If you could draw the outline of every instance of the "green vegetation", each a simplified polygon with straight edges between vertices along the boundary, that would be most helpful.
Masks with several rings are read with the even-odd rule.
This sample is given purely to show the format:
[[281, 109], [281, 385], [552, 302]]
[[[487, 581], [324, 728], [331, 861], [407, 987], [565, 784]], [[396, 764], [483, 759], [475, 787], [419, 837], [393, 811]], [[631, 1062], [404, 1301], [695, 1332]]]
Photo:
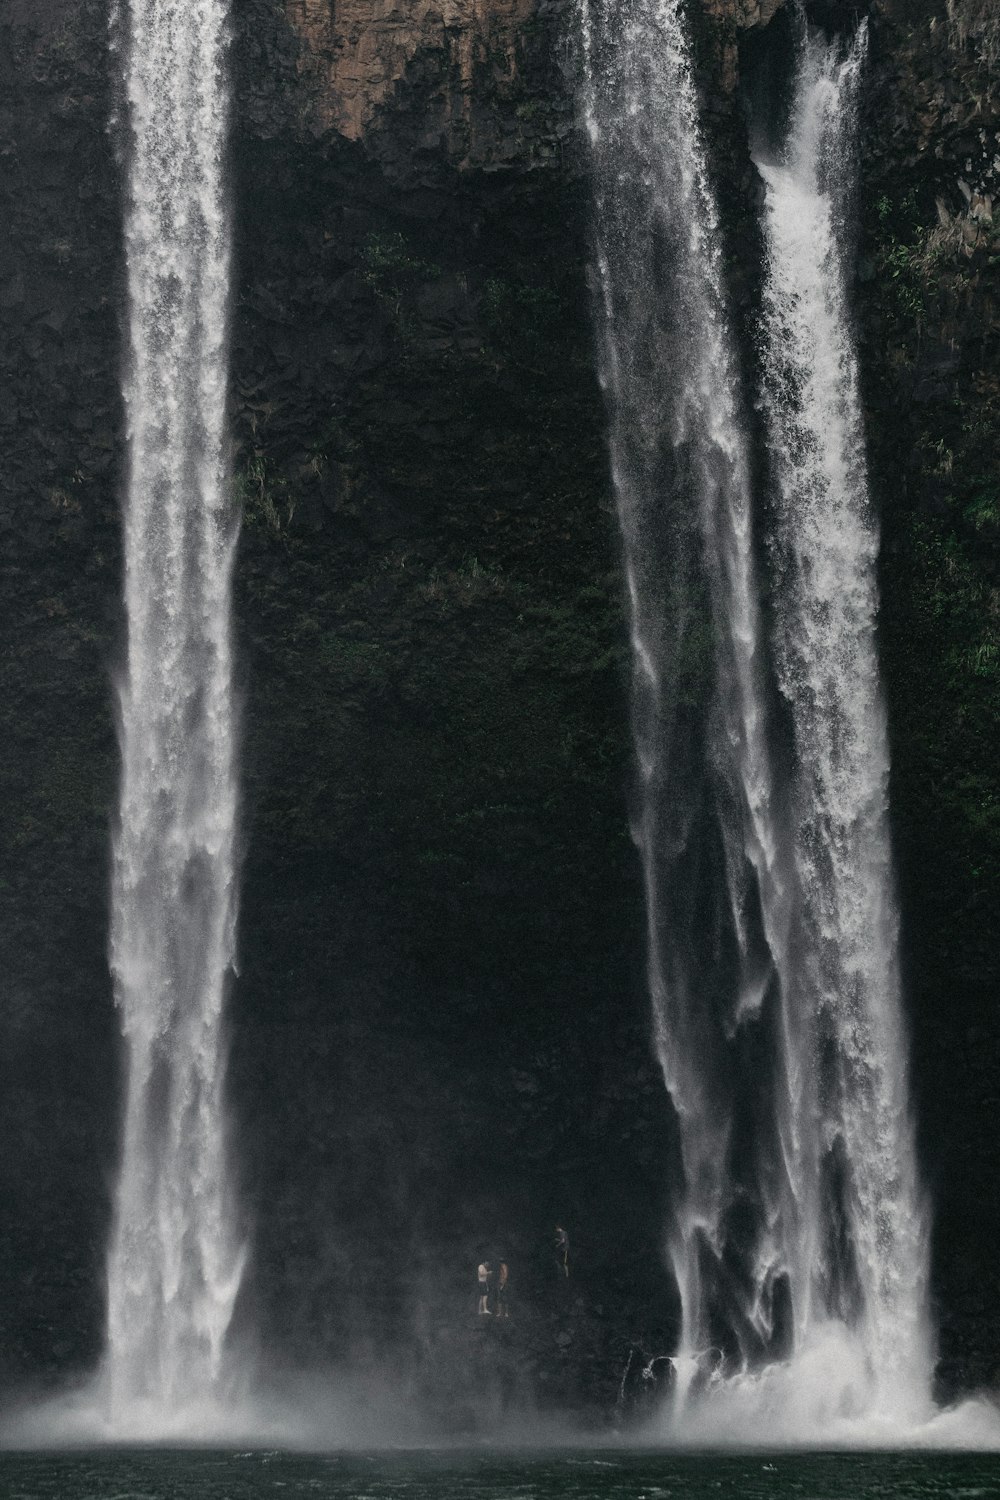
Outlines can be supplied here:
[[1000, 540], [1000, 481], [994, 476], [978, 475], [971, 478], [969, 485], [969, 497], [964, 504], [962, 512], [963, 519], [977, 532], [989, 537], [994, 541]]
[[877, 246], [877, 268], [887, 288], [887, 308], [902, 326], [911, 325], [918, 338], [926, 326], [931, 308], [944, 289], [967, 286], [966, 262], [960, 258], [965, 242], [962, 219], [957, 218], [942, 222], [939, 218], [930, 226], [922, 222], [915, 191], [909, 190], [896, 205], [884, 194], [878, 199], [876, 209], [879, 232]]
[[264, 455], [255, 452], [233, 476], [233, 502], [242, 516], [243, 525], [252, 531], [259, 531], [277, 537], [287, 533], [294, 519], [295, 503], [288, 481]]
[[421, 284], [438, 279], [443, 274], [440, 266], [415, 254], [406, 236], [399, 231], [375, 230], [368, 234], [361, 251], [362, 274], [380, 307], [387, 312], [404, 339], [412, 334], [413, 323], [411, 303], [414, 293]]

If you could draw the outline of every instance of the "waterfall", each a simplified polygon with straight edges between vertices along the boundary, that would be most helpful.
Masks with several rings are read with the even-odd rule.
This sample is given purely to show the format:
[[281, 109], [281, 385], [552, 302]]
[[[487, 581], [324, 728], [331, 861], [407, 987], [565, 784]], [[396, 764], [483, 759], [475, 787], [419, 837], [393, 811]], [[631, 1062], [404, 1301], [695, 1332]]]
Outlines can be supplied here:
[[[753, 1097], [761, 1086], [798, 1093], [806, 1086], [798, 1074], [781, 1077], [782, 1047], [762, 1055], [759, 1033], [794, 1028], [794, 1017], [782, 1015], [793, 895], [784, 863], [783, 812], [771, 768], [762, 638], [752, 531], [750, 460], [740, 409], [739, 376], [725, 310], [720, 227], [709, 179], [680, 0], [582, 0], [585, 108], [594, 166], [598, 352], [608, 413], [612, 470], [622, 535], [633, 653], [633, 726], [639, 775], [633, 831], [643, 865], [647, 906], [648, 970], [657, 1051], [677, 1118], [679, 1156], [669, 1252], [681, 1299], [679, 1370], [696, 1374], [699, 1359], [724, 1341], [742, 1358], [767, 1346], [774, 1334], [774, 1294], [781, 1272], [782, 1223], [795, 1217], [798, 1141], [780, 1137]], [[754, 1205], [749, 1215], [732, 1212], [737, 1202]]]
[[777, 159], [757, 158], [766, 189], [767, 268], [763, 310], [764, 405], [773, 477], [776, 658], [779, 687], [790, 708], [795, 745], [794, 854], [801, 900], [802, 997], [814, 1018], [813, 1056], [819, 1091], [819, 1115], [801, 1126], [815, 1131], [825, 1221], [802, 1301], [802, 1337], [816, 1319], [839, 1317], [857, 1330], [881, 1409], [918, 1410], [929, 1390], [930, 1348], [927, 1325], [927, 1231], [909, 1109], [896, 908], [888, 819], [888, 742], [875, 639], [878, 533], [867, 490], [865, 446], [848, 302], [849, 208], [856, 146], [858, 86], [867, 41], [864, 23], [849, 48], [803, 31], [787, 140]]
[[130, 455], [124, 524], [127, 665], [120, 684], [121, 793], [113, 844], [111, 963], [126, 1049], [127, 1081], [121, 1166], [108, 1267], [107, 1377], [111, 1420], [125, 1422], [138, 1405], [160, 1414], [203, 1400], [219, 1387], [224, 1342], [243, 1263], [229, 1200], [223, 1116], [225, 987], [233, 962], [237, 896], [235, 845], [237, 799], [230, 609], [231, 578], [236, 530], [229, 497], [225, 430], [229, 229], [223, 174], [228, 109], [224, 72], [227, 19], [226, 0], [126, 0], [119, 18], [130, 134], [125, 225], [129, 337], [125, 387]]
[[848, 190], [864, 29], [849, 52], [804, 35], [785, 150], [759, 167], [765, 182], [767, 263], [761, 341], [773, 522], [766, 549], [774, 604], [764, 629], [754, 534], [753, 470], [737, 354], [727, 312], [721, 236], [680, 0], [580, 0], [584, 113], [593, 164], [595, 323], [623, 548], [632, 648], [632, 711], [637, 770], [633, 829], [644, 873], [654, 1041], [677, 1120], [668, 1251], [681, 1305], [672, 1405], [691, 1433], [710, 1408], [706, 1437], [759, 1433], [762, 1396], [787, 1413], [789, 1432], [868, 1414], [910, 1421], [926, 1409], [930, 1367], [926, 1311], [926, 1229], [909, 1118], [894, 898], [886, 811], [888, 755], [875, 645], [877, 538], [866, 491], [863, 438], [845, 287]]

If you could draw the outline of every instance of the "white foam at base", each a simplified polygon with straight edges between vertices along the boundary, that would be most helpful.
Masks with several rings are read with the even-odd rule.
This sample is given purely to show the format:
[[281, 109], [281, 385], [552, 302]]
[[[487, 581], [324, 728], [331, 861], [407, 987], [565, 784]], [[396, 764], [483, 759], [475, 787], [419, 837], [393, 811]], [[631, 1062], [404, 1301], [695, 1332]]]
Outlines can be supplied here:
[[695, 1448], [769, 1449], [773, 1448], [894, 1450], [911, 1448], [1000, 1450], [1000, 1409], [990, 1397], [981, 1394], [945, 1408], [936, 1407], [926, 1394], [921, 1369], [913, 1381], [887, 1391], [874, 1374], [861, 1337], [841, 1323], [830, 1322], [814, 1327], [793, 1360], [765, 1365], [756, 1371], [725, 1377], [710, 1373], [703, 1387], [681, 1402], [673, 1391], [655, 1419], [642, 1430], [644, 1442]]

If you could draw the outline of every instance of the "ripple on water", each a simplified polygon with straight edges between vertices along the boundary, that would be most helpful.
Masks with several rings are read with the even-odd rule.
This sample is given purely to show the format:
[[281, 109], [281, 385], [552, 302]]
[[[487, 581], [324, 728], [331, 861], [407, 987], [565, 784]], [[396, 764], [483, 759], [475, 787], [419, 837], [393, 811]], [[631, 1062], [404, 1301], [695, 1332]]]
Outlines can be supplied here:
[[286, 1453], [108, 1449], [86, 1452], [0, 1453], [0, 1495], [5, 1500], [262, 1500], [273, 1494], [334, 1500], [987, 1500], [1000, 1494], [1000, 1456], [994, 1453], [781, 1453], [762, 1460], [760, 1454], [612, 1453], [600, 1456], [584, 1452], [550, 1454], [441, 1452], [317, 1455]]

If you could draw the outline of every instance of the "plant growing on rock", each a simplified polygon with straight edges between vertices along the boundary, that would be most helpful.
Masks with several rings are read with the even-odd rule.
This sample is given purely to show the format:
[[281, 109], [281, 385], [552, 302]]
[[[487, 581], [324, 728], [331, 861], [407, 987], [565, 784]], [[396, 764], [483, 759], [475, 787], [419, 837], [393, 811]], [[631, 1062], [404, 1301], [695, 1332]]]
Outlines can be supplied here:
[[288, 493], [287, 480], [275, 472], [274, 468], [264, 456], [256, 454], [233, 477], [233, 502], [242, 515], [244, 524], [248, 530], [265, 531], [276, 537], [286, 531], [292, 522], [295, 510], [295, 501]]
[[994, 0], [948, 0], [947, 7], [949, 41], [952, 46], [964, 50], [969, 42], [973, 42], [978, 60], [987, 68], [994, 68], [1000, 60], [1000, 17]]

